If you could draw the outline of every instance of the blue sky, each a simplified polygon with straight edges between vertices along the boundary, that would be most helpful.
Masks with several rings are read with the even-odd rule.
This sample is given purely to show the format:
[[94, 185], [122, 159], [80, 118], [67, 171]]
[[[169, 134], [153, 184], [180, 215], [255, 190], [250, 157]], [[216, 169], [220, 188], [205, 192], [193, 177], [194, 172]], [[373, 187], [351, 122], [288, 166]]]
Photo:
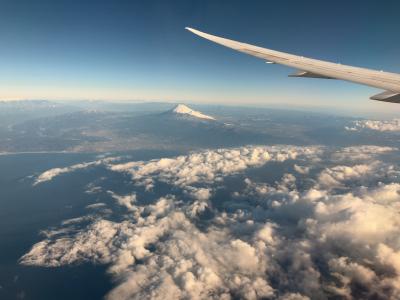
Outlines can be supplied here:
[[201, 39], [184, 30], [185, 25], [214, 34], [274, 49], [336, 62], [396, 72], [400, 72], [400, 37], [398, 33], [400, 22], [397, 14], [400, 8], [399, 1], [235, 1], [122, 1], [61, 1], [45, 0], [30, 1], [0, 0], [0, 99], [42, 98], [47, 99], [159, 100], [227, 104], [313, 106], [400, 112], [398, 105], [372, 102], [367, 98], [380, 90], [349, 83], [335, 81], [287, 78], [292, 69], [281, 66], [267, 65], [261, 60], [222, 47]]

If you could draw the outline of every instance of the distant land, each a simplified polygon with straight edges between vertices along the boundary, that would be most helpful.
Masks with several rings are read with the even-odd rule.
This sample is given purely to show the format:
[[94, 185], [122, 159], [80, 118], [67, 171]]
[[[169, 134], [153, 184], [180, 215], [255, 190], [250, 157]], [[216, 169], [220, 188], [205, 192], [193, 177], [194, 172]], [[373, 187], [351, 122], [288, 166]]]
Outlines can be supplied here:
[[[345, 129], [353, 128], [357, 119], [341, 116], [330, 115], [303, 111], [222, 106], [174, 104], [168, 103], [150, 103], [132, 102], [120, 103], [100, 101], [84, 101], [62, 102], [39, 100], [27, 100], [23, 101], [0, 101], [0, 153], [53, 152], [87, 152], [128, 151], [141, 149], [190, 150], [248, 145], [297, 144], [361, 144], [374, 142], [376, 133], [368, 131], [354, 132]], [[397, 140], [389, 136], [386, 141], [390, 145], [397, 145]], [[382, 140], [382, 133], [378, 139]]]

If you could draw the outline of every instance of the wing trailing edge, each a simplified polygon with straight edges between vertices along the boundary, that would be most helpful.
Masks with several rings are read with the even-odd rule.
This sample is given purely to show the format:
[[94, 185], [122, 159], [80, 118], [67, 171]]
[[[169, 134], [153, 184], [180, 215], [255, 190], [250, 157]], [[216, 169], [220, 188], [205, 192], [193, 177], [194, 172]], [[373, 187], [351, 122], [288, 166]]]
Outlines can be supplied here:
[[370, 99], [385, 102], [396, 103], [400, 103], [400, 93], [395, 93], [390, 91], [386, 91], [382, 93], [380, 93], [371, 97], [370, 98]]

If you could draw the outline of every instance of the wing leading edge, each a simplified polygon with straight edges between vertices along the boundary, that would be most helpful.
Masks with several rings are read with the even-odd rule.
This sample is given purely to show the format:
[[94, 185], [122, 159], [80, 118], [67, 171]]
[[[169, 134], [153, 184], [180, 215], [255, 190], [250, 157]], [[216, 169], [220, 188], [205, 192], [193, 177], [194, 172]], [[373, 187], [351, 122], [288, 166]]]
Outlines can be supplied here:
[[280, 64], [295, 68], [300, 71], [288, 76], [295, 77], [320, 78], [329, 79], [338, 79], [357, 83], [386, 90], [384, 92], [371, 97], [371, 99], [385, 102], [400, 103], [400, 74], [386, 72], [345, 65], [319, 60], [304, 57], [260, 47], [208, 34], [192, 28], [186, 27], [186, 29], [199, 36], [219, 44], [250, 55], [266, 60], [267, 63], [273, 63]]

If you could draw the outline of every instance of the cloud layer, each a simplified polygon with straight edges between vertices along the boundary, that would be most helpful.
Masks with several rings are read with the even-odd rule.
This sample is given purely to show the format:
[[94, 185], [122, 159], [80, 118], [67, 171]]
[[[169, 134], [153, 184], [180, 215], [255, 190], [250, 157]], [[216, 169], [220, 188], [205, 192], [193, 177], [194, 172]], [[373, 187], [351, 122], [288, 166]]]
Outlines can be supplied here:
[[[120, 195], [112, 191], [104, 191], [119, 209], [100, 204], [86, 216], [64, 222], [56, 229], [47, 231], [42, 240], [21, 258], [21, 264], [52, 267], [89, 262], [109, 265], [109, 272], [115, 280], [115, 288], [107, 294], [108, 299], [230, 299], [234, 298], [253, 299], [266, 298], [277, 299], [378, 298], [395, 299], [400, 293], [400, 240], [398, 236], [400, 228], [400, 167], [387, 159], [384, 155], [397, 149], [369, 146], [339, 148], [278, 146], [274, 147], [248, 147], [201, 152], [173, 158], [117, 164], [102, 162], [112, 171], [130, 175], [134, 187], [129, 194]], [[158, 195], [150, 201], [141, 198], [152, 197], [160, 184], [169, 186], [168, 193]], [[228, 178], [234, 178], [235, 184], [228, 187]], [[101, 213], [102, 209], [113, 210], [111, 215]], [[280, 175], [271, 181], [272, 172]], [[250, 171], [259, 169], [257, 177]]]

